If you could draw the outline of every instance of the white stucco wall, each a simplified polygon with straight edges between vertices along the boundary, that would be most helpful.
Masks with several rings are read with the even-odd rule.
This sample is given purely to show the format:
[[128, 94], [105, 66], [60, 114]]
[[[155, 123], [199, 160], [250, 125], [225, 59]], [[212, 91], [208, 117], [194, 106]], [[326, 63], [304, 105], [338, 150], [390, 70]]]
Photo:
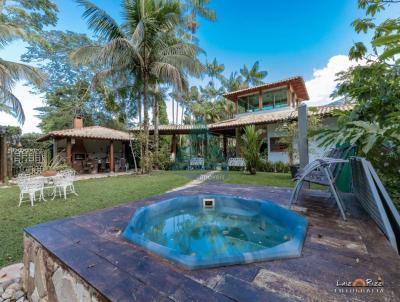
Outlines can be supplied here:
[[[270, 138], [275, 137], [281, 137], [285, 134], [278, 131], [280, 127], [281, 127], [282, 123], [278, 124], [274, 124], [268, 125], [267, 129], [268, 145], [268, 160], [274, 162], [281, 161], [287, 163], [288, 161], [288, 152], [271, 152], [270, 145]], [[309, 140], [309, 158], [310, 162], [322, 156], [329, 148], [324, 148], [318, 147], [316, 140]], [[322, 128], [334, 128], [336, 125], [336, 118], [330, 117], [322, 120]], [[295, 162], [298, 162], [298, 155], [296, 151], [294, 157]], [[295, 142], [295, 149], [297, 149], [297, 142]]]

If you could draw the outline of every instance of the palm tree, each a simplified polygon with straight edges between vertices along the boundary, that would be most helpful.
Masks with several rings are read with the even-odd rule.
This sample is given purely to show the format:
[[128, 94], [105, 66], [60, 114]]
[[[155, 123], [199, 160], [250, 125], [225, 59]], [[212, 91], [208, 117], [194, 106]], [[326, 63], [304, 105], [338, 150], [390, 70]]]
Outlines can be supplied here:
[[147, 160], [149, 153], [149, 120], [148, 111], [149, 85], [156, 82], [172, 84], [177, 90], [182, 90], [186, 87], [185, 74], [198, 75], [201, 71], [201, 65], [196, 57], [200, 50], [197, 46], [181, 40], [176, 37], [176, 29], [181, 19], [180, 5], [177, 1], [159, 0], [123, 0], [123, 16], [124, 22], [121, 26], [103, 10], [86, 0], [77, 0], [85, 9], [83, 16], [87, 21], [89, 28], [99, 35], [100, 40], [107, 43], [103, 46], [89, 46], [78, 49], [71, 56], [74, 61], [80, 63], [96, 63], [107, 68], [95, 76], [99, 78], [107, 78], [129, 69], [135, 79], [142, 84], [143, 107], [144, 111], [143, 118], [144, 140], [144, 156]]
[[259, 68], [259, 61], [256, 61], [253, 65], [253, 67], [249, 70], [247, 66], [245, 64], [241, 70], [240, 68], [240, 72], [244, 79], [244, 81], [249, 87], [250, 85], [254, 86], [258, 85], [263, 84], [263, 79], [268, 75], [267, 71], [260, 71]]
[[216, 12], [208, 7], [210, 0], [183, 0], [183, 10], [185, 14], [185, 19], [186, 25], [189, 30], [192, 34], [195, 34], [200, 25], [197, 17], [200, 16], [205, 19], [211, 21], [216, 21]]
[[246, 88], [247, 87], [246, 83], [244, 83], [243, 77], [236, 72], [232, 72], [229, 77], [230, 78], [224, 78], [224, 77], [221, 79], [222, 85], [226, 91], [227, 92], [231, 92]]
[[[18, 122], [22, 125], [25, 121], [25, 115], [20, 100], [14, 95], [12, 91], [18, 81], [22, 80], [26, 80], [38, 86], [42, 86], [47, 78], [37, 69], [29, 65], [8, 61], [0, 58], [0, 111], [10, 114], [17, 118]], [[0, 23], [0, 50], [12, 41], [18, 38], [25, 38], [25, 33], [21, 28], [15, 25], [4, 23]]]
[[215, 57], [214, 60], [210, 63], [207, 62], [205, 67], [208, 75], [212, 80], [212, 83], [216, 77], [220, 79], [222, 78], [221, 75], [224, 70], [225, 70], [225, 66], [223, 64], [219, 64], [216, 59]]

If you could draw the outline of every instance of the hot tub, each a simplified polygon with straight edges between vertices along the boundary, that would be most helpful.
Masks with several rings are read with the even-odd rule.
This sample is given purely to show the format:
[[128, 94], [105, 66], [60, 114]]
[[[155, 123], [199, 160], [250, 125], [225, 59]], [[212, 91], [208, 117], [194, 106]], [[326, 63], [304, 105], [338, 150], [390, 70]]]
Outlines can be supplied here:
[[179, 264], [188, 269], [206, 268], [263, 261], [300, 256], [308, 224], [305, 218], [270, 201], [220, 195], [199, 195], [177, 197], [144, 207], [137, 210], [124, 231], [123, 235], [125, 239], [167, 259]]

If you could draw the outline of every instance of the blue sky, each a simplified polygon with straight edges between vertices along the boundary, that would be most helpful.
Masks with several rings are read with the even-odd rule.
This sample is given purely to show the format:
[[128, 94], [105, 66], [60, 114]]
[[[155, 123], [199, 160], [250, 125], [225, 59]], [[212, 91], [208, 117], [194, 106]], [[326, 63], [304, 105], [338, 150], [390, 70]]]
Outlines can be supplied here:
[[[227, 74], [232, 71], [237, 71], [245, 64], [250, 65], [259, 60], [262, 68], [270, 73], [265, 81], [273, 81], [296, 75], [302, 75], [305, 79], [315, 104], [330, 102], [329, 95], [334, 86], [334, 73], [351, 65], [346, 58], [349, 49], [355, 41], [369, 41], [369, 35], [357, 35], [351, 26], [351, 22], [358, 17], [363, 16], [363, 12], [357, 9], [357, 0], [338, 0], [324, 1], [318, 0], [288, 1], [254, 0], [231, 0], [227, 1], [219, 0], [213, 0], [211, 6], [217, 11], [218, 19], [215, 23], [203, 21], [197, 35], [200, 41], [200, 46], [207, 52], [207, 56], [211, 61], [215, 56], [218, 61], [225, 64]], [[90, 34], [81, 16], [83, 9], [71, 0], [56, 0], [60, 11], [57, 29], [81, 32]], [[33, 108], [41, 104], [37, 96], [31, 96], [26, 88], [18, 85], [16, 94], [21, 96], [28, 118], [23, 131], [37, 131], [36, 125], [38, 120], [33, 117], [34, 113]], [[21, 41], [0, 51], [0, 56], [5, 59], [18, 60], [20, 55], [24, 52], [24, 45]], [[93, 2], [106, 10], [115, 18], [120, 20], [120, 2], [116, 0], [94, 0]], [[396, 8], [387, 11], [380, 18], [391, 16], [399, 16], [400, 9]], [[2, 123], [16, 124], [11, 119], [0, 115]]]

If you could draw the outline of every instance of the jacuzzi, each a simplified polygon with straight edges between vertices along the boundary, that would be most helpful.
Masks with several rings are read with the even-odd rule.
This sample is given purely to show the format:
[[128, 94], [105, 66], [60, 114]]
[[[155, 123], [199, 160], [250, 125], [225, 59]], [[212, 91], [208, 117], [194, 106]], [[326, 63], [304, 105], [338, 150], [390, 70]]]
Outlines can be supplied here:
[[305, 218], [270, 201], [222, 195], [199, 195], [195, 196], [182, 196], [166, 200], [141, 208], [136, 211], [123, 233], [123, 237], [127, 240], [165, 258], [181, 265], [187, 269], [196, 269], [247, 263], [294, 257], [300, 256], [307, 229], [308, 222]]

